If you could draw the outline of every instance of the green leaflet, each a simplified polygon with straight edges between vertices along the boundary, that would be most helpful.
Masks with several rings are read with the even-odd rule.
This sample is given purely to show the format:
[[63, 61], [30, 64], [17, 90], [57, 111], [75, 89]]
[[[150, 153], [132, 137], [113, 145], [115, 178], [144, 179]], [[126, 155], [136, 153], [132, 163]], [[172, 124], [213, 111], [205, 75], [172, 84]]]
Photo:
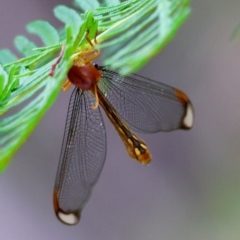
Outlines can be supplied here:
[[8, 49], [1, 49], [0, 52], [0, 63], [4, 65], [5, 64], [13, 62], [17, 60], [17, 57]]
[[99, 2], [96, 0], [88, 1], [76, 0], [74, 1], [75, 5], [76, 6], [77, 6], [85, 11], [92, 10], [93, 10], [99, 7]]
[[3, 69], [2, 65], [0, 65], [0, 97], [2, 97], [7, 84], [8, 84], [8, 76], [7, 72]]
[[60, 5], [54, 8], [54, 14], [58, 20], [62, 22], [66, 25], [67, 25], [71, 26], [73, 33], [73, 38], [75, 39], [81, 25], [82, 24], [82, 20], [79, 14], [74, 10], [63, 5]]
[[107, 6], [112, 6], [117, 5], [121, 2], [118, 0], [105, 0], [105, 2]]
[[16, 37], [14, 41], [15, 46], [19, 52], [23, 54], [25, 56], [27, 56], [35, 54], [36, 53], [32, 50], [37, 47], [34, 42], [31, 41], [27, 38], [24, 36], [20, 35]]
[[[27, 25], [28, 32], [39, 36], [45, 46], [38, 47], [25, 36], [17, 36], [14, 43], [19, 52], [23, 54], [24, 58], [19, 59], [7, 49], [0, 50], [0, 73], [0, 171], [4, 170], [15, 153], [26, 140], [40, 120], [56, 99], [68, 71], [71, 67], [74, 59], [78, 54], [89, 46], [85, 37], [87, 32], [90, 39], [94, 39], [97, 34], [98, 47], [104, 50], [102, 54], [105, 64], [114, 69], [118, 69], [122, 75], [136, 71], [149, 61], [152, 57], [159, 53], [174, 36], [181, 25], [190, 14], [189, 0], [130, 0], [126, 1], [114, 0], [105, 0], [102, 6], [95, 0], [83, 1], [75, 0], [75, 5], [86, 11], [82, 14], [62, 4], [53, 9], [55, 16], [65, 25], [63, 29], [57, 30], [48, 22], [41, 20], [34, 21]], [[57, 66], [52, 78], [50, 72], [58, 57], [63, 45], [65, 46], [64, 54]]]
[[10, 95], [12, 90], [17, 87], [19, 82], [18, 79], [14, 78], [14, 74], [16, 69], [15, 65], [12, 65], [8, 74], [1, 66], [0, 72], [1, 70], [1, 78], [3, 81], [2, 88], [0, 94], [0, 100], [3, 101]]
[[45, 46], [53, 45], [59, 42], [59, 38], [58, 31], [49, 23], [46, 21], [38, 20], [28, 24], [27, 27], [26, 27], [29, 33], [35, 34], [40, 37]]

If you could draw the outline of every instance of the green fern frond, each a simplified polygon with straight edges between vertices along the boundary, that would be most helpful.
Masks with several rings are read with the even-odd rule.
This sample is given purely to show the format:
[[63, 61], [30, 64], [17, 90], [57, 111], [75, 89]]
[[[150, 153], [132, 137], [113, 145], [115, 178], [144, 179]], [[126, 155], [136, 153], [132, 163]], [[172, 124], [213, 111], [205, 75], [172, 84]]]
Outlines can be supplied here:
[[108, 48], [107, 52], [104, 57], [104, 64], [109, 66], [114, 69], [120, 69], [120, 73], [125, 75], [138, 70], [154, 56], [162, 50], [166, 45], [175, 35], [182, 23], [186, 20], [190, 13], [189, 4], [189, 0], [136, 0], [132, 1], [126, 1], [116, 6], [98, 8], [93, 12], [96, 20], [99, 22], [99, 32], [103, 32], [97, 38], [101, 48]]
[[[18, 44], [17, 46], [27, 57], [17, 60], [13, 63], [7, 64], [0, 68], [0, 78], [2, 83], [0, 86], [0, 116], [6, 113], [11, 109], [22, 104], [26, 105], [19, 111], [13, 113], [0, 120], [0, 170], [4, 169], [13, 155], [24, 142], [40, 120], [44, 114], [52, 104], [56, 98], [61, 86], [74, 59], [74, 54], [78, 49], [79, 45], [73, 46], [77, 38], [80, 42], [84, 42], [85, 34], [87, 29], [79, 28], [78, 32], [74, 32], [70, 26], [66, 27], [65, 41], [60, 44], [58, 42], [54, 45], [38, 48], [34, 44], [34, 49], [30, 52], [26, 45], [27, 39], [23, 38], [22, 44]], [[51, 69], [54, 64], [63, 45], [65, 46], [65, 49], [63, 57], [58, 65], [53, 77], [50, 76]], [[82, 26], [88, 27], [86, 26], [96, 25], [92, 15], [89, 13], [84, 21]], [[42, 36], [45, 40], [49, 34], [48, 30], [42, 32]], [[90, 33], [96, 35], [91, 29]], [[77, 36], [73, 38], [73, 32]], [[26, 101], [30, 99], [30, 103]]]
[[[75, 0], [75, 5], [84, 10], [84, 14], [63, 5], [54, 8], [54, 15], [65, 25], [63, 30], [57, 30], [48, 22], [41, 20], [34, 21], [27, 25], [27, 31], [38, 36], [42, 41], [44, 46], [39, 47], [25, 36], [17, 36], [14, 42], [17, 49], [23, 54], [24, 58], [19, 59], [7, 49], [0, 50], [0, 96], [0, 171], [4, 170], [11, 158], [28, 137], [45, 113], [53, 103], [57, 96], [69, 70], [78, 54], [89, 47], [85, 37], [87, 32], [90, 39], [94, 39], [98, 32], [97, 40], [100, 48], [104, 50], [105, 57], [104, 62], [113, 69], [119, 69], [122, 74], [127, 74], [135, 71], [145, 64], [165, 46], [173, 37], [190, 12], [188, 0], [130, 0], [126, 1], [112, 0], [105, 0], [105, 5], [100, 7], [98, 0], [85, 1]], [[56, 66], [60, 51], [64, 54]], [[51, 74], [52, 68], [56, 64], [55, 73]]]

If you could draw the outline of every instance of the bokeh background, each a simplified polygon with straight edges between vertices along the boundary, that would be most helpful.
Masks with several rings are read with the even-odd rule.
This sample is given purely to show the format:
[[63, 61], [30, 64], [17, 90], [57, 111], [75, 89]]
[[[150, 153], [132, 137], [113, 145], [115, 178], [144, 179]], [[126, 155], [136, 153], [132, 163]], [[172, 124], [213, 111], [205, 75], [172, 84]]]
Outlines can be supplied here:
[[[191, 131], [180, 131], [150, 135], [139, 135], [148, 143], [154, 159], [149, 167], [142, 166], [128, 157], [125, 149], [114, 129], [106, 118], [108, 146], [106, 163], [98, 183], [95, 187], [91, 199], [83, 211], [81, 223], [73, 227], [65, 226], [56, 219], [52, 205], [52, 194], [58, 162], [70, 92], [60, 94], [55, 104], [45, 116], [27, 142], [15, 156], [9, 168], [0, 177], [0, 238], [6, 240], [78, 239], [91, 240], [146, 240], [213, 240], [240, 240], [240, 91], [240, 41], [230, 39], [234, 29], [240, 21], [240, 0], [202, 0], [192, 2], [192, 15], [182, 27], [175, 38], [164, 50], [139, 72], [142, 75], [182, 89], [189, 95], [195, 108], [195, 125]], [[52, 16], [52, 8], [59, 3], [71, 5], [71, 1], [63, 0], [20, 0], [0, 0], [0, 48], [13, 48], [12, 39], [18, 34], [26, 33], [24, 27], [28, 22], [39, 18], [50, 20], [56, 27], [61, 24]]]

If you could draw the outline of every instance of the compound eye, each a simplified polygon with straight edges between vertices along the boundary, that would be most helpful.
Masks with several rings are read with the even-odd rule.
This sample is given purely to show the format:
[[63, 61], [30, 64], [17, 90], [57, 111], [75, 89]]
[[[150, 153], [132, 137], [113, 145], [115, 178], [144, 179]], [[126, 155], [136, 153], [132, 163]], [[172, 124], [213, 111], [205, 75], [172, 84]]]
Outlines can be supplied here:
[[97, 70], [99, 67], [100, 66], [96, 63], [93, 63], [93, 65]]

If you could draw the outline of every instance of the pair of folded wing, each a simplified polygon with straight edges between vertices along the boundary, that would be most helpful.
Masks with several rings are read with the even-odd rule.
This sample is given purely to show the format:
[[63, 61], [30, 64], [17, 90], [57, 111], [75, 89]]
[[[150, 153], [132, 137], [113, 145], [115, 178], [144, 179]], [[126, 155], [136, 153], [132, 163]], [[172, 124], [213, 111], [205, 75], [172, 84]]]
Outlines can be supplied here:
[[[83, 91], [75, 87], [70, 99], [61, 154], [55, 185], [54, 194], [54, 206], [57, 217], [64, 223], [72, 225], [77, 223], [80, 219], [81, 211], [91, 195], [92, 187], [97, 181], [103, 167], [106, 156], [106, 136], [104, 124], [100, 110], [100, 108], [94, 109], [92, 107], [96, 101], [94, 95], [89, 91]], [[193, 124], [193, 108], [189, 99], [184, 93], [177, 89], [134, 74], [126, 77], [121, 76], [117, 73], [105, 67], [98, 67], [102, 77], [98, 83], [98, 88], [102, 93], [124, 122], [132, 129], [138, 132], [147, 133], [154, 133], [160, 131], [170, 131], [181, 128], [184, 129], [190, 129]]]

